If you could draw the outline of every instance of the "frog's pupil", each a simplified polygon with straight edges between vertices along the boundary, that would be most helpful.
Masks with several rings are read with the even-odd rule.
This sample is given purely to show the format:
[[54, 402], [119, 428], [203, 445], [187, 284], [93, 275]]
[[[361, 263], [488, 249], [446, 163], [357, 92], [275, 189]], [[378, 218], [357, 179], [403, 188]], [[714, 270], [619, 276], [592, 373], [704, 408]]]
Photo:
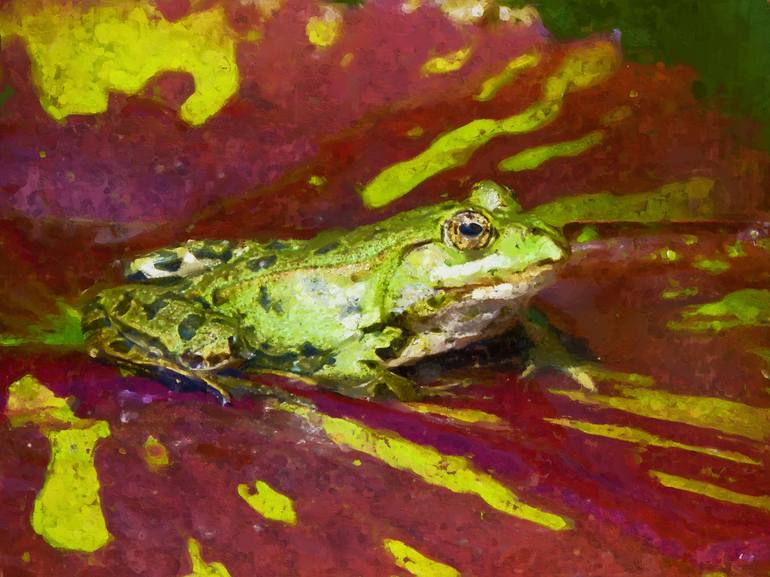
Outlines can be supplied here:
[[476, 237], [480, 235], [484, 230], [482, 226], [478, 223], [474, 222], [464, 223], [460, 224], [459, 229], [460, 233], [468, 237]]

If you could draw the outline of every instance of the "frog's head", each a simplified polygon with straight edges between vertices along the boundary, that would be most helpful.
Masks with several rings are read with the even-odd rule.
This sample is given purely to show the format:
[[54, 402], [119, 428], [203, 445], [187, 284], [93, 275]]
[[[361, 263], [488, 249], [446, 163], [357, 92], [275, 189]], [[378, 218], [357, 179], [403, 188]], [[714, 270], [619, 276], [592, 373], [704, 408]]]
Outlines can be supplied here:
[[476, 185], [466, 202], [442, 205], [431, 220], [430, 228], [422, 242], [407, 248], [388, 282], [385, 306], [394, 314], [410, 311], [422, 316], [434, 314], [445, 303], [472, 300], [522, 302], [548, 284], [555, 276], [555, 269], [569, 257], [569, 243], [558, 230], [524, 212], [508, 190], [490, 181], [485, 181]]

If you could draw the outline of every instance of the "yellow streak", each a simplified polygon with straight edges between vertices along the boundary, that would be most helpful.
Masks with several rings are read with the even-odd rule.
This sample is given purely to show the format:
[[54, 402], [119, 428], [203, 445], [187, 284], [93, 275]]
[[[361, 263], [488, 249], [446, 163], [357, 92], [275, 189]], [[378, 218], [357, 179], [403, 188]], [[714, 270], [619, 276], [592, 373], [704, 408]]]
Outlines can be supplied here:
[[489, 78], [483, 82], [480, 91], [474, 98], [476, 101], [486, 101], [490, 100], [496, 96], [500, 89], [514, 81], [522, 71], [536, 66], [541, 61], [541, 55], [536, 52], [522, 54], [509, 62], [501, 72]]
[[572, 523], [569, 519], [522, 503], [514, 493], [489, 474], [476, 471], [469, 460], [465, 457], [444, 455], [432, 447], [416, 444], [392, 432], [371, 429], [354, 420], [330, 417], [322, 414], [311, 414], [309, 409], [285, 406], [285, 410], [293, 412], [320, 426], [333, 442], [367, 454], [376, 458], [393, 468], [411, 472], [430, 484], [443, 487], [455, 493], [477, 495], [493, 508], [509, 515], [536, 523], [553, 530], [572, 529]]
[[443, 74], [450, 73], [460, 69], [467, 61], [471, 53], [471, 47], [468, 47], [440, 56], [432, 58], [425, 62], [421, 68], [422, 75]]
[[31, 526], [47, 543], [56, 548], [86, 552], [92, 552], [104, 546], [111, 538], [102, 513], [99, 492], [100, 486], [94, 463], [95, 446], [100, 439], [110, 436], [109, 424], [104, 421], [93, 421], [76, 417], [65, 400], [57, 397], [30, 374], [10, 384], [6, 414], [13, 428], [31, 423], [36, 424], [49, 441], [51, 457], [43, 486], [36, 497], [31, 518]]
[[275, 490], [266, 483], [258, 479], [254, 485], [254, 492], [250, 493], [250, 487], [246, 484], [239, 484], [237, 488], [238, 493], [254, 510], [267, 519], [283, 522], [294, 526], [298, 520], [294, 509], [293, 502], [290, 498]]
[[705, 447], [686, 444], [660, 437], [642, 430], [624, 426], [605, 424], [599, 424], [568, 419], [552, 418], [544, 418], [545, 421], [565, 427], [578, 430], [589, 435], [599, 436], [637, 444], [679, 449], [711, 456], [735, 462], [756, 465], [761, 465], [761, 463], [739, 452], [709, 447]]
[[648, 473], [660, 482], [663, 486], [689, 492], [696, 493], [717, 500], [730, 503], [748, 506], [770, 512], [770, 495], [760, 495], [756, 496], [737, 492], [706, 482], [674, 475], [659, 471], [652, 470]]
[[704, 428], [714, 429], [727, 434], [740, 436], [762, 442], [770, 437], [770, 410], [713, 397], [682, 395], [646, 388], [623, 386], [617, 388], [622, 396], [611, 396], [586, 393], [582, 391], [562, 390], [551, 390], [552, 393], [563, 396], [583, 404], [603, 406], [650, 418], [681, 423]]
[[560, 111], [564, 96], [570, 91], [586, 88], [604, 80], [615, 71], [619, 63], [619, 55], [615, 46], [607, 42], [601, 42], [577, 50], [566, 57], [558, 71], [545, 82], [542, 99], [520, 113], [500, 120], [488, 119], [477, 119], [444, 134], [435, 139], [428, 148], [413, 158], [395, 164], [385, 169], [366, 185], [360, 193], [367, 207], [381, 207], [403, 196], [424, 181], [441, 172], [464, 165], [478, 149], [497, 136], [522, 134], [541, 128], [555, 119]]
[[222, 563], [218, 562], [206, 563], [203, 559], [200, 553], [200, 545], [194, 538], [188, 538], [188, 553], [192, 567], [192, 572], [185, 577], [231, 577], [230, 573]]
[[180, 117], [190, 124], [199, 125], [218, 112], [239, 88], [239, 73], [235, 53], [237, 37], [227, 22], [224, 10], [220, 7], [192, 14], [176, 22], [169, 22], [149, 3], [120, 5], [114, 3], [90, 8], [66, 6], [51, 2], [38, 9], [18, 0], [0, 23], [0, 34], [19, 36], [24, 40], [32, 63], [32, 78], [38, 89], [41, 104], [48, 114], [59, 121], [73, 114], [98, 114], [107, 110], [109, 91], [137, 94], [151, 78], [163, 71], [181, 71], [191, 73], [195, 82], [195, 91], [181, 106]]
[[384, 539], [383, 544], [384, 548], [392, 555], [397, 566], [407, 571], [416, 577], [460, 577], [460, 572], [450, 566], [431, 559], [425, 556], [413, 548], [400, 541], [392, 539]]
[[604, 138], [604, 133], [600, 131], [593, 131], [578, 139], [540, 146], [531, 148], [509, 157], [499, 162], [498, 169], [502, 171], [512, 171], [517, 172], [536, 169], [551, 159], [561, 157], [575, 157], [599, 144]]
[[501, 418], [496, 415], [479, 410], [463, 408], [458, 408], [448, 407], [426, 403], [419, 403], [414, 402], [405, 404], [408, 408], [422, 414], [434, 414], [449, 418], [458, 421], [473, 423], [477, 423], [500, 424], [504, 422]]

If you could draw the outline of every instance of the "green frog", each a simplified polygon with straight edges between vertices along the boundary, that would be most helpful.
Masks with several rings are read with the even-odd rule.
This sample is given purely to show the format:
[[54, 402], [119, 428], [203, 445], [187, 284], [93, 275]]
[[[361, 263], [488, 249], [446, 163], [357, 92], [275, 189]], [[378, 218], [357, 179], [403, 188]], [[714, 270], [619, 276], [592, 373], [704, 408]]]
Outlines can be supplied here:
[[348, 396], [370, 398], [388, 390], [402, 401], [421, 396], [414, 382], [397, 372], [400, 367], [501, 334], [526, 319], [529, 298], [553, 281], [559, 267], [570, 255], [569, 244], [560, 232], [523, 211], [509, 191], [493, 182], [478, 183], [464, 202], [452, 201], [414, 209], [357, 229], [326, 231], [309, 240], [276, 240], [269, 242], [210, 240], [193, 240], [137, 258], [127, 265], [128, 284], [104, 290], [88, 305], [82, 319], [88, 354], [106, 359], [133, 372], [172, 375], [208, 386], [224, 400], [228, 398], [227, 376], [234, 371], [275, 371], [293, 373]]

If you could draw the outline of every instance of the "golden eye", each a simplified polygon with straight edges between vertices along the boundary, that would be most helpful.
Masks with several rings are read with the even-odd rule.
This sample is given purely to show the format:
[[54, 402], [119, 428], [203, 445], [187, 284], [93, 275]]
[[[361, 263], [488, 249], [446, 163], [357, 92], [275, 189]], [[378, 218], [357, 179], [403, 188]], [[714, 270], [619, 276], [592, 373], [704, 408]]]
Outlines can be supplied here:
[[468, 250], [481, 249], [488, 245], [493, 233], [492, 225], [487, 217], [480, 213], [468, 210], [457, 213], [445, 221], [443, 228], [443, 237], [445, 242], [461, 250]]

